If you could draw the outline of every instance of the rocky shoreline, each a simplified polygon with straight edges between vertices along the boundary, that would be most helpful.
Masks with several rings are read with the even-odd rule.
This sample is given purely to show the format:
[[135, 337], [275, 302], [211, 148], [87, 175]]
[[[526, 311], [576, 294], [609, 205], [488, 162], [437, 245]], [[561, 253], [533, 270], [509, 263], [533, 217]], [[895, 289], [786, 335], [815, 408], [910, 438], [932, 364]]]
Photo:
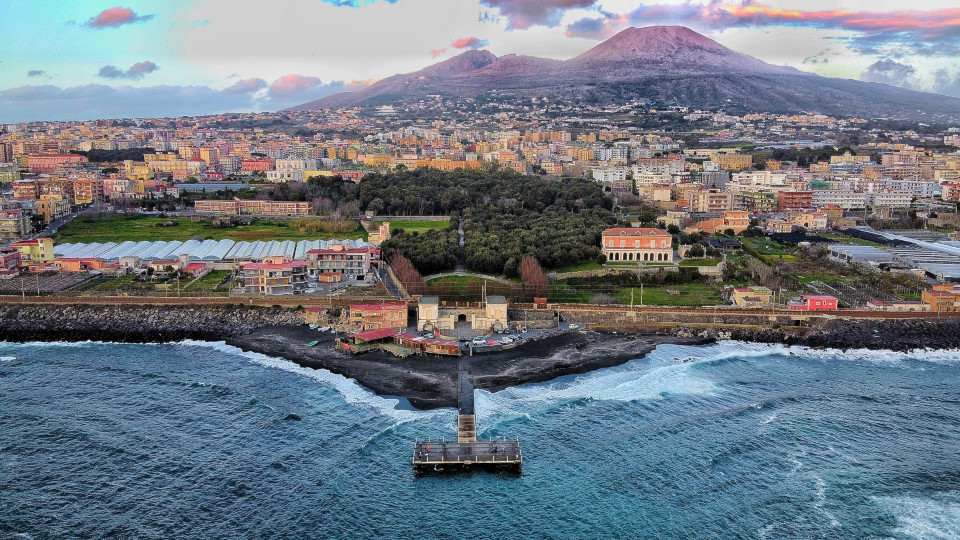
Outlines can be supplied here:
[[[305, 367], [327, 370], [354, 379], [377, 394], [405, 397], [417, 409], [456, 406], [455, 382], [458, 369], [468, 369], [477, 388], [495, 391], [522, 384], [548, 381], [560, 377], [618, 365], [643, 356], [663, 344], [701, 344], [725, 339], [826, 348], [906, 351], [917, 349], [960, 349], [960, 319], [831, 320], [812, 328], [775, 328], [724, 330], [677, 328], [666, 334], [644, 334], [640, 328], [624, 328], [625, 333], [570, 332], [532, 340], [507, 351], [460, 358], [412, 357], [401, 359], [379, 351], [356, 357], [332, 351], [334, 335], [310, 330], [303, 322], [303, 312], [287, 308], [234, 305], [226, 306], [117, 306], [20, 304], [0, 306], [0, 340], [16, 342], [35, 341], [107, 341], [137, 343], [175, 342], [187, 339], [225, 342], [244, 350], [284, 358]], [[306, 345], [315, 339], [321, 341], [315, 347]]]
[[302, 324], [302, 314], [297, 311], [278, 307], [234, 306], [132, 306], [16, 304], [0, 306], [0, 340], [15, 342], [36, 341], [106, 341], [136, 343], [154, 343], [173, 342], [188, 339], [219, 341], [267, 326]]

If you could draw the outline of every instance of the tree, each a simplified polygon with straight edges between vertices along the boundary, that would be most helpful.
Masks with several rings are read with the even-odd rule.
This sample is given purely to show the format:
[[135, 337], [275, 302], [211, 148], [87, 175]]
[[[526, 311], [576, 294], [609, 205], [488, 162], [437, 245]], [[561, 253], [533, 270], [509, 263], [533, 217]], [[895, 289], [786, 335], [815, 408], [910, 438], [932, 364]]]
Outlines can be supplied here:
[[390, 264], [393, 268], [399, 279], [410, 295], [422, 295], [426, 294], [426, 283], [422, 276], [408, 259], [401, 253], [396, 253], [390, 260]]
[[687, 256], [691, 258], [701, 258], [705, 256], [705, 251], [704, 247], [700, 244], [695, 244], [687, 251]]
[[672, 235], [676, 235], [680, 234], [681, 230], [679, 226], [675, 224], [669, 224], [666, 229], [668, 233]]
[[534, 257], [527, 255], [522, 258], [519, 267], [519, 272], [523, 282], [524, 297], [529, 301], [535, 298], [546, 298], [549, 294], [550, 286], [548, 277]]
[[723, 233], [724, 235], [729, 236], [735, 236], [736, 234], [735, 232], [732, 228], [728, 228], [723, 231]]

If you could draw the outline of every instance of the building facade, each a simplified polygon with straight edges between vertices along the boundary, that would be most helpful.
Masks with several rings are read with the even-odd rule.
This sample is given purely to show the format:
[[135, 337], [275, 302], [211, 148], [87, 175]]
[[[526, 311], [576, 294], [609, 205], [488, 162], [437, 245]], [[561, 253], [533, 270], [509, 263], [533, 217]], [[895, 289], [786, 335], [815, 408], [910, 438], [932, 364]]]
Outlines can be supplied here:
[[608, 261], [673, 262], [672, 235], [662, 229], [650, 228], [611, 228], [602, 232], [602, 251]]

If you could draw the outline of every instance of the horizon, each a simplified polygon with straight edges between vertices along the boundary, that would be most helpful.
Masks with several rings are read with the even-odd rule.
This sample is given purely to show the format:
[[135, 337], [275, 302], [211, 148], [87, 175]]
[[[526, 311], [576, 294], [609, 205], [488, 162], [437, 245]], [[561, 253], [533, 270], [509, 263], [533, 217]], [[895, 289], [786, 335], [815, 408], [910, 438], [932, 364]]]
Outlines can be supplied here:
[[488, 50], [499, 58], [511, 54], [567, 60], [585, 52], [625, 29], [661, 26], [684, 26], [733, 50], [772, 64], [823, 76], [881, 83], [960, 98], [960, 68], [955, 59], [960, 52], [960, 9], [938, 0], [921, 10], [898, 10], [893, 2], [776, 0], [764, 2], [577, 0], [455, 0], [285, 0], [269, 11], [222, 0], [165, 2], [142, 0], [120, 4], [98, 2], [39, 7], [25, 3], [12, 5], [0, 25], [0, 42], [10, 54], [0, 62], [5, 87], [0, 88], [0, 123], [212, 115], [217, 113], [274, 112], [339, 92], [359, 89], [393, 75], [414, 72], [471, 50]]

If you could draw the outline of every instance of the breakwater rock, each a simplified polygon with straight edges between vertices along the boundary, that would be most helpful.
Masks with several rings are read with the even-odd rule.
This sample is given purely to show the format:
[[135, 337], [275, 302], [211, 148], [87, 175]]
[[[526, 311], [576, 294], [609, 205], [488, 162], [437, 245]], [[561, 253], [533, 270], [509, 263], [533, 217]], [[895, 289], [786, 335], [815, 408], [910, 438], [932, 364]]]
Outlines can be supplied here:
[[288, 308], [233, 305], [224, 306], [50, 305], [17, 304], [0, 306], [0, 341], [108, 341], [141, 343], [178, 341], [185, 339], [210, 340], [218, 341], [248, 333], [258, 328], [269, 326], [303, 324], [302, 311]]
[[801, 333], [796, 332], [791, 329], [776, 328], [749, 330], [735, 330], [729, 333], [729, 338], [737, 340], [842, 349], [864, 348], [874, 350], [890, 350], [902, 352], [917, 349], [960, 349], [960, 319], [954, 318], [941, 319], [931, 318], [926, 319], [846, 320], [832, 320]]

